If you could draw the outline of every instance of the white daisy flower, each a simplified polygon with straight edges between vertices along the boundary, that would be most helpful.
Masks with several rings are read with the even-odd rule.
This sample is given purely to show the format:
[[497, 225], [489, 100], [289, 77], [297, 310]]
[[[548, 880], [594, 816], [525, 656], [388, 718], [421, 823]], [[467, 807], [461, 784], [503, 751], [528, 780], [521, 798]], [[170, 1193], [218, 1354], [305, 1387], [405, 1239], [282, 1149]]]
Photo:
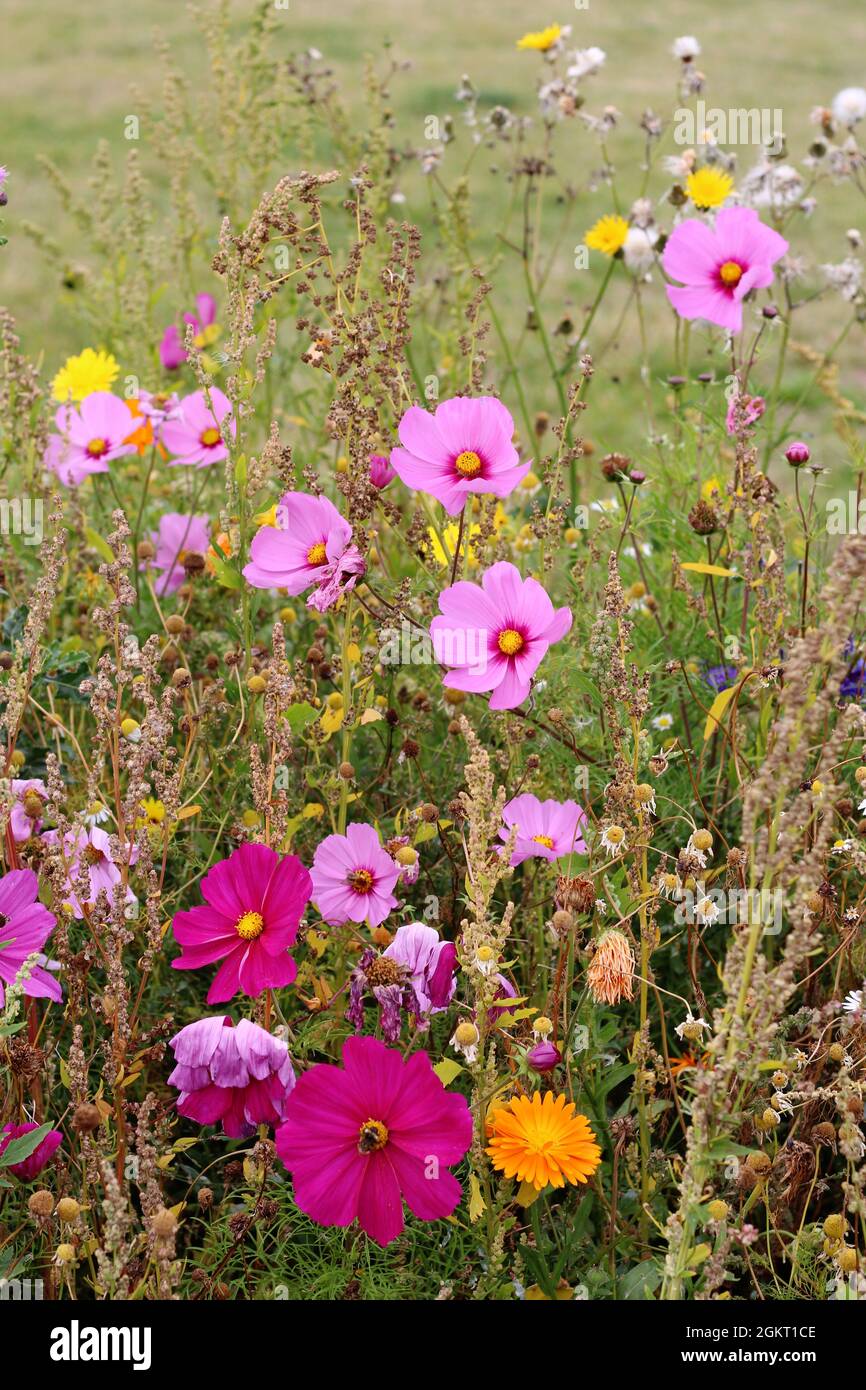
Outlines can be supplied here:
[[858, 1013], [863, 1011], [863, 1000], [864, 990], [851, 990], [843, 1002], [842, 1009], [850, 1013]]
[[573, 55], [573, 63], [567, 70], [567, 75], [578, 79], [595, 74], [599, 71], [606, 61], [606, 54], [600, 47], [592, 46], [586, 49], [576, 51]]
[[839, 91], [833, 99], [831, 108], [834, 119], [840, 124], [850, 128], [866, 117], [866, 89], [859, 87], [849, 87]]
[[672, 728], [674, 723], [674, 717], [669, 713], [662, 713], [654, 718], [651, 722], [653, 727], [660, 731], [666, 731]]
[[601, 835], [601, 845], [611, 857], [620, 853], [626, 849], [625, 833], [619, 825], [613, 825], [606, 828]]
[[680, 1040], [699, 1041], [702, 1037], [703, 1029], [710, 1030], [710, 1025], [702, 1018], [696, 1018], [689, 1012], [685, 1021], [676, 1026], [675, 1031]]

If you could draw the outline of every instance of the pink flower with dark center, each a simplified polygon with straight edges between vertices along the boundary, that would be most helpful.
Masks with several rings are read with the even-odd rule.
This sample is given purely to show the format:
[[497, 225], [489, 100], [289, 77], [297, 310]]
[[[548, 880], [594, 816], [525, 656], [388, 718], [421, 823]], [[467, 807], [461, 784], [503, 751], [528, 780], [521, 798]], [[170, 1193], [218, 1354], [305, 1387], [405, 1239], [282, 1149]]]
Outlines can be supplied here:
[[[222, 422], [231, 414], [231, 404], [220, 389], [212, 386], [209, 390], [210, 406], [204, 390], [198, 390], [183, 398], [180, 404], [180, 414], [175, 418], [166, 418], [161, 428], [161, 442], [167, 451], [174, 456], [169, 463], [174, 466], [179, 465], [204, 467], [224, 459], [229, 455], [221, 433]], [[235, 419], [229, 419], [229, 434], [234, 437], [236, 430]]]
[[369, 461], [370, 480], [373, 486], [380, 490], [384, 489], [397, 475], [386, 456], [371, 455]]
[[438, 932], [431, 926], [417, 922], [399, 926], [393, 940], [383, 953], [384, 957], [396, 962], [404, 968], [408, 982], [413, 992], [417, 1015], [422, 1019], [447, 1008], [456, 990], [455, 972], [457, 967], [457, 955], [454, 943], [440, 939]]
[[4, 875], [0, 881], [0, 1009], [5, 1004], [5, 985], [12, 985], [26, 960], [35, 955], [41, 957], [22, 984], [25, 995], [38, 998], [48, 998], [60, 1003], [62, 999], [62, 988], [46, 969], [42, 949], [56, 925], [56, 917], [37, 900], [38, 882], [36, 874], [30, 869], [15, 869]]
[[240, 991], [250, 996], [293, 983], [298, 967], [287, 951], [296, 940], [299, 924], [313, 889], [310, 875], [297, 856], [281, 856], [262, 844], [243, 844], [226, 860], [218, 861], [203, 878], [199, 887], [206, 905], [175, 913], [172, 926], [184, 953], [171, 962], [174, 969], [195, 969], [223, 960], [207, 995], [208, 1005], [229, 1000]]
[[462, 1188], [448, 1168], [462, 1159], [472, 1141], [472, 1118], [463, 1096], [447, 1092], [434, 1071], [427, 1053], [419, 1050], [407, 1059], [372, 1037], [349, 1037], [343, 1046], [343, 1067], [319, 1063], [300, 1077], [286, 1105], [286, 1119], [275, 1135], [278, 1154], [292, 1175], [296, 1205], [319, 1225], [346, 1227], [356, 1220], [375, 1243], [384, 1246], [399, 1236], [404, 1226], [403, 1199], [417, 1218], [427, 1221], [447, 1218], [461, 1202]]
[[371, 928], [378, 926], [398, 903], [393, 891], [399, 875], [399, 867], [383, 847], [374, 828], [368, 824], [354, 823], [347, 827], [345, 835], [333, 834], [321, 841], [316, 850], [312, 867], [313, 900], [323, 919], [331, 925], [340, 925], [348, 921], [359, 923], [366, 921]]
[[127, 442], [135, 427], [127, 404], [109, 392], [97, 391], [86, 397], [77, 409], [70, 405], [63, 405], [56, 411], [55, 422], [58, 433], [50, 436], [43, 461], [45, 467], [55, 472], [64, 486], [77, 486], [90, 474], [107, 472], [109, 463], [117, 458], [137, 452], [135, 444]]
[[150, 564], [162, 573], [156, 589], [159, 596], [175, 591], [186, 578], [183, 562], [186, 555], [192, 553], [206, 554], [210, 543], [210, 524], [207, 516], [172, 513], [166, 513], [160, 518], [158, 529], [149, 536], [156, 547], [156, 553]]
[[471, 493], [488, 493], [501, 498], [510, 494], [530, 470], [529, 462], [521, 464], [512, 440], [515, 422], [506, 408], [496, 397], [486, 396], [475, 399], [459, 397], [440, 403], [433, 414], [417, 406], [410, 407], [401, 419], [398, 432], [402, 447], [392, 449], [390, 461], [395, 471], [410, 488], [431, 494], [453, 515], [462, 511]]
[[766, 401], [762, 396], [734, 395], [730, 401], [726, 415], [726, 433], [730, 436], [736, 435], [738, 429], [749, 428], [761, 418], [766, 410]]
[[10, 825], [15, 842], [23, 843], [33, 835], [38, 835], [42, 827], [42, 812], [48, 797], [48, 790], [44, 782], [37, 778], [13, 779], [10, 784], [14, 800], [10, 815]]
[[231, 1138], [250, 1137], [259, 1125], [277, 1126], [285, 1116], [287, 1100], [295, 1084], [295, 1075], [286, 1044], [255, 1024], [243, 1018], [235, 1028], [227, 1015], [201, 1019], [181, 1029], [170, 1042], [177, 1063], [167, 1082], [180, 1090], [176, 1108], [180, 1114], [202, 1125], [221, 1123], [225, 1134]]
[[500, 839], [507, 841], [510, 829], [517, 825], [518, 833], [511, 861], [513, 867], [530, 857], [540, 857], [553, 861], [575, 853], [586, 854], [586, 845], [582, 837], [582, 829], [586, 822], [585, 813], [576, 802], [569, 800], [561, 803], [552, 799], [541, 801], [531, 793], [524, 793], [505, 804], [503, 811], [504, 826], [499, 831]]
[[529, 695], [532, 677], [550, 645], [562, 638], [571, 628], [572, 616], [567, 606], [556, 610], [543, 587], [533, 578], [522, 579], [516, 567], [508, 562], [498, 562], [486, 571], [480, 585], [463, 580], [442, 591], [439, 597], [441, 615], [433, 619], [430, 631], [437, 660], [449, 669], [443, 677], [444, 686], [471, 692], [493, 691], [489, 703], [491, 709], [514, 709]]
[[[74, 916], [81, 919], [84, 915], [84, 909], [75, 888], [82, 872], [86, 871], [89, 887], [83, 906], [92, 907], [102, 891], [109, 903], [113, 903], [115, 889], [123, 880], [122, 866], [114, 859], [109, 835], [95, 824], [91, 828], [78, 827], [65, 833], [61, 841], [58, 831], [51, 830], [44, 833], [42, 839], [47, 845], [60, 846], [67, 869], [66, 901]], [[128, 866], [134, 864], [138, 856], [137, 846], [129, 848]], [[127, 884], [124, 900], [130, 905], [136, 902], [135, 896]]]
[[312, 587], [314, 591], [307, 600], [307, 605], [323, 612], [339, 599], [342, 593], [352, 589], [366, 567], [358, 548], [351, 544], [352, 528], [327, 498], [299, 492], [289, 492], [283, 496], [276, 510], [277, 527], [265, 525], [255, 534], [250, 549], [250, 562], [243, 568], [243, 574], [252, 587], [263, 589], [283, 588], [291, 595], [297, 595]]
[[[206, 330], [212, 327], [216, 318], [216, 302], [210, 294], [204, 293], [196, 296], [196, 315], [186, 311], [183, 315], [183, 322], [195, 328], [197, 347], [206, 346], [207, 335]], [[167, 328], [159, 345], [159, 355], [163, 368], [168, 371], [176, 371], [188, 358], [178, 326], [173, 324]]]
[[713, 227], [698, 219], [686, 219], [676, 226], [665, 246], [662, 261], [666, 274], [683, 285], [666, 287], [669, 300], [681, 318], [702, 319], [733, 332], [739, 332], [742, 327], [742, 301], [749, 291], [771, 285], [773, 278], [773, 265], [788, 251], [788, 243], [780, 234], [763, 224], [754, 209], [734, 207], [719, 210]]
[[[2, 1172], [10, 1172], [22, 1181], [29, 1181], [35, 1178], [47, 1165], [63, 1141], [62, 1132], [50, 1129], [26, 1158], [3, 1167]], [[7, 1124], [0, 1135], [0, 1157], [12, 1142], [42, 1127], [33, 1121], [23, 1124]]]

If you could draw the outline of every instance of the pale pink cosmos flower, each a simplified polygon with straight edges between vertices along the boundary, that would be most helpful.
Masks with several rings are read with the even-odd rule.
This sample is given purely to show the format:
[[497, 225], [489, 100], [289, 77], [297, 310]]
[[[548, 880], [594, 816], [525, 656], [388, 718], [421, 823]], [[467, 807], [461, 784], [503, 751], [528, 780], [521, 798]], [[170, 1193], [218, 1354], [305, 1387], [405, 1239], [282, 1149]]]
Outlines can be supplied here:
[[471, 493], [488, 493], [501, 498], [510, 495], [529, 471], [530, 463], [521, 464], [512, 440], [515, 424], [507, 408], [495, 397], [486, 396], [475, 399], [458, 397], [440, 403], [433, 414], [417, 406], [410, 407], [401, 419], [398, 432], [402, 447], [392, 449], [390, 461], [395, 471], [410, 488], [431, 494], [453, 515], [461, 513]]
[[45, 968], [46, 962], [42, 949], [56, 924], [56, 917], [38, 901], [38, 876], [30, 869], [15, 869], [0, 877], [0, 1009], [5, 1005], [5, 986], [12, 985], [27, 960], [35, 955], [37, 962], [23, 982], [24, 994], [30, 997], [47, 998], [60, 1002], [63, 994], [60, 985]]
[[586, 822], [585, 812], [573, 799], [561, 802], [551, 799], [542, 801], [530, 793], [524, 793], [506, 803], [503, 809], [504, 826], [499, 831], [500, 839], [507, 841], [512, 827], [517, 826], [517, 838], [511, 860], [512, 867], [531, 857], [541, 857], [551, 861], [566, 857], [573, 853], [586, 854], [586, 845], [582, 836], [582, 829]]
[[307, 604], [320, 612], [335, 604], [343, 592], [350, 591], [367, 567], [357, 547], [351, 544], [353, 529], [327, 497], [289, 491], [283, 496], [276, 510], [277, 527], [265, 525], [255, 534], [250, 549], [250, 562], [243, 568], [243, 575], [254, 588], [267, 589], [280, 588], [295, 596], [312, 587]]
[[[186, 312], [182, 315], [184, 323], [190, 325], [195, 329], [197, 346], [204, 346], [203, 335], [216, 321], [216, 301], [209, 293], [203, 293], [196, 296], [196, 314]], [[168, 371], [177, 370], [188, 358], [178, 326], [173, 324], [167, 328], [159, 345], [159, 355], [163, 368]]]
[[158, 529], [149, 535], [156, 548], [156, 553], [151, 562], [152, 567], [161, 572], [156, 589], [159, 597], [174, 591], [183, 583], [186, 576], [183, 566], [184, 557], [190, 553], [206, 554], [210, 540], [210, 524], [207, 516], [172, 513], [166, 513], [160, 518]]
[[749, 428], [763, 416], [766, 410], [766, 401], [762, 396], [734, 395], [730, 401], [726, 415], [726, 433], [730, 436], [736, 435], [738, 428]]
[[63, 405], [56, 411], [55, 420], [58, 433], [50, 436], [43, 461], [45, 466], [55, 472], [64, 486], [75, 487], [91, 474], [108, 472], [109, 461], [136, 452], [136, 445], [127, 441], [135, 428], [128, 406], [111, 392], [92, 392], [76, 408], [71, 405]]
[[[179, 414], [174, 418], [167, 418], [162, 425], [161, 442], [172, 457], [169, 464], [202, 467], [225, 459], [229, 455], [220, 430], [222, 423], [231, 413], [231, 403], [219, 388], [213, 386], [208, 389], [211, 403], [209, 407], [206, 393], [199, 389], [181, 400]], [[235, 421], [230, 419], [228, 429], [233, 438], [236, 431]]]
[[242, 1019], [235, 1028], [228, 1016], [202, 1018], [182, 1029], [169, 1041], [177, 1063], [167, 1082], [180, 1090], [176, 1108], [180, 1114], [202, 1125], [221, 1124], [226, 1135], [232, 1138], [250, 1137], [259, 1125], [277, 1126], [285, 1116], [286, 1103], [295, 1083], [295, 1075], [286, 1044], [249, 1020]]
[[[66, 900], [76, 918], [84, 917], [84, 907], [94, 906], [101, 891], [105, 893], [109, 902], [113, 902], [115, 887], [123, 881], [122, 867], [113, 857], [110, 836], [96, 824], [88, 828], [78, 827], [65, 833], [61, 840], [58, 830], [44, 832], [42, 839], [47, 845], [60, 846], [67, 867]], [[88, 884], [87, 894], [82, 905], [75, 888], [83, 869], [86, 869]], [[138, 854], [137, 846], [131, 846], [127, 863], [131, 865], [136, 862]], [[127, 904], [134, 904], [136, 900], [132, 890], [127, 886], [124, 897]]]
[[366, 921], [371, 928], [378, 926], [398, 903], [393, 891], [399, 875], [399, 867], [383, 847], [374, 828], [365, 823], [353, 823], [347, 827], [345, 835], [333, 834], [321, 841], [315, 852], [311, 873], [313, 884], [313, 901], [324, 920], [331, 925], [340, 925], [348, 921], [359, 923]]
[[439, 597], [441, 615], [433, 619], [430, 630], [437, 661], [450, 668], [443, 677], [444, 686], [475, 693], [491, 691], [490, 709], [512, 709], [529, 696], [532, 677], [550, 645], [562, 639], [571, 627], [572, 615], [567, 606], [556, 610], [544, 588], [533, 578], [522, 579], [516, 567], [508, 562], [497, 562], [485, 572], [480, 585], [464, 580], [444, 589]]
[[763, 224], [754, 209], [734, 207], [720, 210], [712, 228], [700, 219], [686, 219], [676, 226], [665, 246], [662, 261], [666, 274], [683, 285], [666, 287], [669, 300], [681, 318], [704, 319], [732, 332], [739, 332], [742, 327], [742, 302], [748, 291], [769, 286], [773, 279], [773, 266], [788, 250], [788, 243], [779, 233]]
[[14, 800], [10, 815], [10, 825], [14, 840], [19, 843], [26, 841], [33, 835], [38, 835], [42, 826], [41, 808], [48, 799], [48, 790], [44, 782], [36, 777], [27, 779], [13, 779], [10, 784]]

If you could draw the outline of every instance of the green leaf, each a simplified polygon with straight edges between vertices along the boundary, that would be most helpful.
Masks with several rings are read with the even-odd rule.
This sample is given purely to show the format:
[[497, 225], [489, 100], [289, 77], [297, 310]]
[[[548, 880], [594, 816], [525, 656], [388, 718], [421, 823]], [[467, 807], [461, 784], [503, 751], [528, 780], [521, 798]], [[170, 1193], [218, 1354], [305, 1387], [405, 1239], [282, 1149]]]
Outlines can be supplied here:
[[453, 1060], [448, 1058], [443, 1058], [433, 1069], [443, 1085], [447, 1087], [463, 1069], [462, 1065]]
[[617, 1285], [619, 1297], [623, 1300], [632, 1301], [643, 1301], [650, 1300], [652, 1292], [661, 1284], [662, 1274], [661, 1267], [653, 1261], [648, 1260], [635, 1265], [619, 1280]]
[[96, 551], [101, 556], [103, 560], [110, 564], [114, 563], [115, 557], [113, 552], [107, 542], [95, 531], [89, 527], [85, 527], [85, 537], [89, 546]]
[[0, 1156], [0, 1167], [8, 1167], [22, 1162], [29, 1157], [52, 1129], [51, 1123], [47, 1123], [17, 1138], [11, 1140]]
[[222, 586], [232, 590], [239, 590], [244, 586], [242, 577], [235, 567], [218, 555], [214, 554], [211, 558], [214, 566], [217, 582]]
[[309, 702], [302, 702], [291, 706], [285, 711], [285, 717], [295, 735], [300, 732], [317, 716], [318, 712]]

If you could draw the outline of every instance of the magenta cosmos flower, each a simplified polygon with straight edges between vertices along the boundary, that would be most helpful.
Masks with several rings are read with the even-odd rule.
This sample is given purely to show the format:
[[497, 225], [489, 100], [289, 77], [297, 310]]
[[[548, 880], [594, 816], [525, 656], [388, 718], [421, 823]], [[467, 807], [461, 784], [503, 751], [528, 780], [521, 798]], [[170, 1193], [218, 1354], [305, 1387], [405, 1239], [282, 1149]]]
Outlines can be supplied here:
[[56, 411], [55, 420], [58, 433], [50, 436], [43, 461], [45, 466], [55, 472], [65, 486], [76, 486], [90, 474], [107, 472], [109, 461], [136, 452], [136, 444], [128, 442], [135, 424], [126, 404], [109, 392], [93, 392], [82, 401], [77, 409], [70, 405], [63, 405]]
[[393, 940], [383, 953], [385, 957], [398, 963], [403, 969], [414, 1000], [414, 1012], [422, 1019], [446, 1009], [456, 990], [455, 972], [457, 964], [456, 948], [453, 942], [443, 941], [434, 927], [416, 922], [398, 927]]
[[386, 488], [393, 479], [397, 476], [387, 457], [379, 455], [371, 455], [369, 461], [369, 474], [371, 485], [380, 490]]
[[286, 1044], [252, 1022], [242, 1019], [235, 1029], [229, 1016], [202, 1018], [183, 1028], [170, 1042], [177, 1064], [168, 1079], [169, 1084], [180, 1090], [176, 1108], [180, 1114], [202, 1125], [222, 1123], [225, 1134], [232, 1138], [249, 1137], [260, 1124], [275, 1126], [284, 1118], [287, 1099], [295, 1083], [295, 1076]]
[[254, 588], [267, 589], [280, 588], [296, 596], [312, 586], [313, 592], [307, 600], [308, 605], [322, 612], [335, 603], [342, 593], [351, 589], [367, 567], [356, 546], [350, 544], [353, 533], [351, 526], [326, 497], [290, 491], [284, 495], [276, 510], [276, 526], [265, 525], [255, 534], [250, 549], [250, 562], [243, 568], [243, 575]]
[[734, 207], [720, 210], [712, 228], [699, 219], [688, 219], [678, 224], [665, 245], [662, 261], [667, 276], [682, 282], [682, 286], [666, 286], [668, 297], [679, 316], [688, 319], [703, 319], [735, 333], [742, 329], [742, 301], [749, 291], [770, 285], [773, 279], [773, 265], [788, 251], [788, 243], [780, 234], [763, 224], [753, 209]]
[[[10, 1164], [4, 1167], [3, 1172], [10, 1172], [23, 1181], [29, 1181], [35, 1178], [47, 1165], [61, 1144], [63, 1136], [59, 1130], [49, 1130], [30, 1154], [19, 1162]], [[0, 1157], [5, 1152], [11, 1142], [41, 1128], [35, 1121], [19, 1125], [7, 1124], [0, 1135]]]
[[162, 573], [156, 590], [160, 596], [174, 591], [184, 582], [185, 576], [183, 561], [188, 553], [206, 554], [210, 541], [210, 524], [207, 516], [172, 513], [166, 513], [160, 518], [158, 529], [151, 533], [151, 539], [157, 549], [151, 565]]
[[311, 876], [296, 856], [281, 857], [273, 850], [261, 844], [243, 844], [227, 859], [216, 863], [201, 881], [200, 889], [206, 904], [174, 915], [173, 931], [184, 952], [171, 963], [175, 969], [195, 969], [223, 960], [206, 998], [209, 1005], [229, 1000], [239, 991], [257, 997], [265, 989], [286, 986], [296, 978], [297, 966], [287, 949], [296, 941], [299, 923], [312, 891]]
[[[203, 347], [213, 335], [208, 335], [206, 331], [215, 324], [216, 314], [216, 302], [210, 294], [204, 293], [196, 296], [196, 314], [185, 312], [182, 317], [185, 324], [193, 325], [196, 335], [196, 346]], [[167, 328], [159, 345], [159, 355], [163, 368], [168, 371], [177, 370], [188, 358], [178, 326], [173, 324]]]
[[19, 843], [27, 841], [32, 835], [37, 835], [42, 828], [42, 811], [48, 798], [48, 791], [44, 782], [36, 777], [28, 779], [12, 779], [10, 786], [14, 798], [10, 815], [10, 825], [14, 840]]
[[[217, 387], [209, 387], [210, 406], [204, 390], [198, 390], [182, 399], [176, 418], [166, 418], [162, 426], [160, 438], [165, 448], [173, 457], [169, 464], [203, 467], [225, 459], [228, 453], [220, 427], [231, 411], [231, 405], [224, 393]], [[235, 421], [231, 419], [228, 427], [233, 438], [236, 431]]]
[[393, 890], [399, 876], [399, 867], [383, 847], [374, 828], [367, 824], [353, 823], [348, 826], [345, 835], [333, 834], [325, 838], [316, 848], [312, 869], [313, 899], [323, 919], [331, 925], [340, 925], [348, 921], [359, 923], [366, 921], [371, 928], [377, 927], [397, 904]]
[[572, 800], [561, 802], [551, 799], [542, 801], [532, 794], [524, 793], [508, 802], [503, 809], [504, 826], [499, 831], [500, 839], [507, 841], [511, 828], [517, 826], [517, 837], [511, 861], [513, 867], [530, 857], [540, 857], [554, 861], [574, 853], [586, 853], [586, 845], [582, 837], [582, 828], [587, 820], [581, 806]]
[[432, 414], [417, 406], [410, 407], [401, 419], [398, 432], [402, 447], [392, 449], [390, 460], [395, 471], [410, 488], [432, 494], [452, 516], [461, 512], [470, 493], [489, 493], [501, 498], [510, 494], [529, 471], [530, 463], [521, 464], [512, 442], [514, 422], [506, 407], [496, 397], [464, 398], [458, 397], [441, 403]]
[[59, 1003], [62, 999], [62, 991], [59, 984], [44, 967], [45, 962], [40, 953], [56, 924], [56, 917], [37, 900], [38, 882], [36, 874], [30, 869], [14, 869], [0, 879], [0, 1008], [5, 1002], [5, 985], [13, 984], [25, 961], [35, 954], [40, 955], [40, 962], [33, 966], [22, 986], [27, 996], [49, 998]]
[[285, 1123], [276, 1131], [277, 1152], [293, 1178], [295, 1200], [299, 1208], [320, 1225], [346, 1227], [356, 1219], [369, 1236], [383, 1247], [403, 1231], [403, 1198], [417, 1218], [428, 1221], [448, 1217], [461, 1201], [461, 1186], [448, 1168], [462, 1158], [472, 1141], [472, 1118], [464, 1097], [448, 1093], [435, 1073], [426, 1052], [418, 1051], [407, 1060], [372, 1037], [349, 1037], [343, 1047], [343, 1067], [319, 1063], [301, 1076], [287, 1103]]
[[443, 590], [439, 596], [440, 615], [432, 620], [431, 633], [437, 661], [450, 668], [443, 678], [444, 686], [471, 692], [493, 691], [489, 703], [491, 709], [513, 709], [529, 695], [532, 677], [550, 645], [559, 640], [569, 631], [573, 617], [567, 606], [556, 610], [543, 587], [533, 578], [522, 579], [515, 565], [499, 561], [485, 572], [480, 586], [465, 580]]

